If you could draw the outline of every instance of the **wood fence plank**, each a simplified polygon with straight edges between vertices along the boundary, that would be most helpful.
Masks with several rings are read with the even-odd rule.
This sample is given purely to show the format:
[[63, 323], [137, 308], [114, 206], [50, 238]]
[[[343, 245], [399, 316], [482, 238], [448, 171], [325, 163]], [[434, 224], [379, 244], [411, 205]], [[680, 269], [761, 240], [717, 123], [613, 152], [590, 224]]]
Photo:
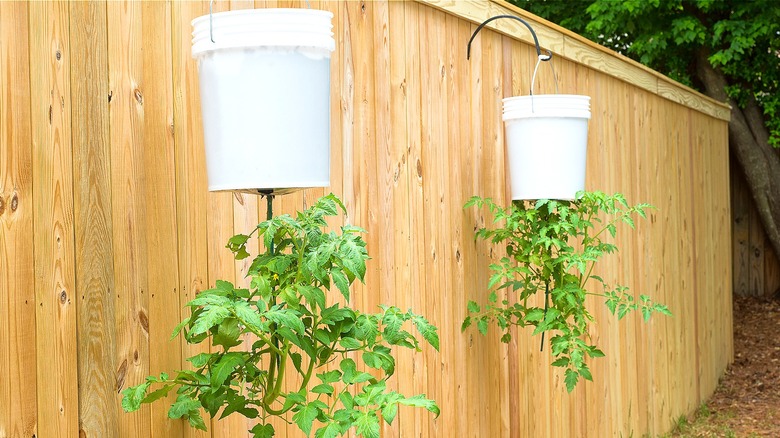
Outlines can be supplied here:
[[[421, 23], [424, 18], [424, 9], [416, 4], [408, 3], [405, 13], [406, 45], [408, 51], [406, 59], [407, 139], [407, 157], [409, 161], [408, 200], [410, 219], [409, 237], [411, 246], [409, 255], [410, 295], [410, 307], [424, 314], [428, 279], [426, 277], [425, 218], [424, 188], [425, 180], [428, 176], [424, 173], [424, 161], [421, 117], [423, 93], [422, 82], [422, 64], [419, 56], [408, 56], [420, 52], [421, 48], [426, 42]], [[401, 425], [401, 436], [422, 436], [426, 433], [430, 420], [426, 417], [420, 417], [414, 412], [407, 410], [399, 418]], [[427, 370], [427, 363], [416, 354], [410, 371], [407, 367], [405, 373], [412, 382], [412, 394], [424, 393]]]
[[[201, 291], [210, 287], [210, 236], [208, 215], [211, 210], [210, 197], [207, 186], [202, 120], [199, 97], [199, 88], [197, 64], [191, 57], [192, 19], [208, 13], [210, 5], [205, 1], [193, 2], [173, 2], [171, 12], [172, 61], [173, 100], [173, 123], [176, 178], [175, 183], [179, 270], [179, 300], [175, 307], [181, 308], [180, 318], [188, 317], [190, 310], [184, 306]], [[180, 337], [181, 357], [183, 359], [211, 350], [208, 345], [191, 346]], [[191, 430], [187, 425], [179, 433], [185, 436], [210, 436]], [[215, 12], [225, 9], [224, 2], [215, 2]], [[222, 429], [212, 421], [209, 428]]]
[[76, 326], [75, 238], [73, 204], [73, 154], [71, 134], [71, 96], [70, 69], [71, 55], [69, 7], [67, 2], [29, 3], [31, 114], [33, 149], [33, 196], [35, 200], [34, 231], [36, 310], [37, 398], [38, 436], [78, 436], [78, 380]]
[[[482, 34], [474, 42], [469, 63], [469, 124], [472, 128], [468, 140], [471, 150], [468, 156], [460, 156], [471, 164], [471, 177], [468, 183], [468, 196], [495, 197], [497, 194], [481, 183], [482, 175], [486, 170], [483, 166], [483, 157], [485, 153], [483, 145], [483, 133], [485, 122], [483, 115], [484, 107], [490, 103], [483, 98], [485, 85], [484, 64], [491, 61], [489, 55], [485, 49], [486, 45], [482, 42], [486, 35]], [[470, 408], [463, 415], [468, 418], [467, 422], [466, 437], [479, 437], [484, 426], [482, 407], [487, 403], [482, 394], [483, 386], [480, 382], [482, 373], [478, 370], [486, 369], [486, 347], [483, 335], [471, 329], [468, 333], [468, 348], [464, 357], [467, 362], [467, 372], [464, 377], [467, 390], [467, 399], [472, 401]], [[486, 294], [487, 278], [483, 273], [486, 266], [484, 262], [487, 251], [485, 242], [475, 241], [473, 246], [469, 248], [465, 274], [471, 281], [464, 286], [472, 286], [465, 290], [468, 300], [482, 303]], [[469, 220], [469, 225], [473, 232], [491, 222], [484, 211], [473, 208]], [[477, 26], [470, 26], [471, 33]]]
[[[449, 130], [450, 182], [449, 195], [451, 199], [449, 211], [452, 221], [450, 228], [451, 252], [449, 271], [450, 287], [440, 293], [449, 308], [451, 322], [443, 321], [441, 328], [441, 349], [445, 363], [444, 370], [449, 372], [449, 387], [443, 389], [441, 404], [443, 408], [449, 399], [454, 401], [450, 409], [443, 410], [443, 422], [454, 426], [454, 430], [465, 434], [468, 430], [468, 415], [464, 415], [472, 405], [469, 399], [466, 378], [469, 360], [467, 356], [469, 335], [458, 330], [466, 315], [468, 296], [476, 290], [473, 277], [467, 273], [472, 263], [467, 263], [466, 256], [475, 244], [472, 236], [475, 212], [473, 208], [467, 210], [462, 207], [474, 193], [473, 147], [470, 142], [471, 126], [467, 123], [453, 123]], [[447, 116], [450, 121], [469, 120], [471, 93], [469, 61], [465, 59], [464, 50], [472, 29], [470, 25], [449, 15], [446, 21], [447, 56], [445, 60], [445, 73], [449, 77], [447, 93]], [[452, 326], [455, 330], [446, 330]]]
[[[403, 253], [404, 243], [396, 240], [395, 234], [398, 226], [395, 221], [396, 215], [392, 212], [397, 204], [406, 198], [406, 187], [398, 184], [400, 157], [399, 150], [404, 146], [394, 144], [394, 134], [399, 130], [392, 127], [395, 120], [393, 116], [394, 90], [397, 79], [397, 66], [391, 65], [398, 60], [392, 54], [392, 40], [400, 40], [395, 32], [399, 30], [398, 23], [391, 22], [391, 4], [384, 2], [371, 3], [369, 12], [374, 32], [373, 45], [374, 62], [373, 69], [374, 73], [373, 88], [375, 107], [375, 119], [374, 128], [377, 153], [375, 163], [376, 184], [375, 211], [371, 212], [376, 221], [374, 236], [376, 245], [370, 250], [372, 257], [377, 256], [375, 283], [368, 285], [370, 291], [373, 287], [379, 294], [370, 294], [375, 299], [368, 302], [367, 312], [379, 312], [379, 303], [399, 306], [399, 293], [402, 289], [396, 287], [398, 255]], [[382, 429], [383, 437], [398, 436], [398, 421], [391, 426], [383, 422]], [[395, 391], [399, 391], [399, 380], [393, 377], [388, 383], [388, 389]]]
[[28, 5], [20, 2], [0, 3], [0, 65], [7, 66], [0, 70], [0, 120], [3, 124], [0, 130], [0, 436], [18, 437], [35, 435], [37, 419], [35, 274], [34, 269], [34, 249], [30, 241], [33, 235], [35, 208], [33, 184], [33, 146], [31, 134], [30, 65]]
[[113, 250], [110, 142], [109, 136], [108, 103], [109, 90], [106, 4], [101, 2], [87, 3], [70, 3], [71, 73], [74, 162], [74, 209], [76, 241], [76, 297], [72, 297], [77, 304], [78, 320], [79, 432], [91, 436], [112, 436], [117, 429], [117, 407], [112, 395], [116, 392], [115, 365], [115, 293], [113, 264], [105, 262], [114, 258]]
[[748, 287], [751, 295], [759, 296], [763, 295], [765, 287], [765, 278], [764, 274], [765, 264], [764, 256], [765, 252], [765, 236], [763, 232], [763, 227], [757, 209], [751, 208], [748, 214], [748, 225], [749, 229], [748, 246], [748, 262], [747, 267], [749, 274], [749, 280]]
[[[445, 238], [449, 231], [443, 216], [445, 190], [448, 174], [442, 167], [448, 164], [445, 153], [449, 147], [446, 136], [447, 118], [446, 98], [448, 94], [446, 87], [446, 71], [442, 57], [446, 50], [441, 33], [445, 28], [437, 24], [446, 17], [439, 11], [425, 8], [419, 19], [420, 40], [426, 42], [420, 45], [420, 58], [428, 61], [420, 64], [421, 98], [421, 141], [424, 230], [423, 235], [425, 268], [420, 279], [425, 285], [424, 300], [417, 311], [425, 314], [436, 326], [441, 326], [441, 314], [443, 302], [438, 298], [445, 289], [445, 283], [448, 272], [445, 267], [448, 257]], [[420, 380], [424, 392], [435, 399], [441, 399], [441, 366], [436, 366], [441, 360], [434, 350], [425, 350], [424, 361], [425, 378]], [[417, 416], [423, 423], [423, 435], [428, 436], [438, 436], [442, 433], [438, 422], [434, 421], [424, 412], [418, 412]]]
[[[134, 90], [135, 99], [143, 107], [144, 121], [143, 141], [145, 178], [147, 183], [146, 200], [148, 225], [146, 238], [148, 282], [149, 373], [156, 376], [163, 372], [171, 373], [184, 367], [183, 352], [177, 347], [178, 343], [169, 341], [170, 335], [181, 319], [181, 288], [177, 232], [178, 228], [177, 176], [174, 109], [175, 105], [173, 71], [172, 23], [173, 19], [171, 5], [166, 3], [145, 2], [142, 9], [143, 59], [143, 69], [144, 79], [141, 87]], [[168, 407], [175, 399], [175, 394], [170, 394], [164, 399], [151, 407], [152, 436], [178, 437], [191, 429], [185, 420], [172, 420], [167, 418]]]
[[[392, 299], [386, 304], [393, 304], [402, 309], [412, 308], [413, 296], [403, 292], [411, 289], [411, 257], [412, 253], [411, 228], [410, 181], [417, 169], [411, 164], [407, 125], [408, 107], [409, 103], [407, 67], [409, 62], [407, 51], [409, 34], [406, 12], [409, 5], [401, 2], [389, 2], [389, 22], [387, 40], [389, 55], [389, 74], [388, 91], [378, 91], [379, 95], [389, 92], [390, 106], [389, 134], [390, 160], [392, 164], [392, 201], [391, 205], [394, 273]], [[388, 437], [408, 436], [413, 430], [413, 418], [409, 410], [401, 409], [391, 431], [386, 426], [384, 431]], [[411, 368], [419, 356], [414, 352], [407, 349], [393, 348], [397, 363], [405, 369]], [[393, 378], [395, 387], [401, 394], [410, 395], [415, 394], [413, 379], [401, 379], [397, 376]]]
[[749, 214], [751, 205], [749, 192], [746, 186], [744, 177], [741, 170], [736, 162], [730, 162], [731, 188], [731, 227], [733, 235], [732, 242], [732, 267], [734, 275], [733, 282], [733, 290], [736, 295], [749, 295], [750, 279], [750, 272], [748, 265], [750, 251], [749, 246], [750, 227]]
[[144, 130], [144, 112], [135, 92], [143, 87], [144, 78], [142, 52], [138, 49], [143, 47], [142, 9], [139, 2], [108, 2], [107, 7], [108, 28], [109, 114], [112, 175], [111, 186], [113, 229], [113, 250], [117, 262], [113, 264], [116, 296], [115, 311], [116, 352], [115, 361], [115, 409], [119, 414], [114, 435], [132, 437], [150, 436], [150, 408], [145, 406], [134, 414], [121, 413], [121, 390], [142, 383], [149, 372], [149, 359], [147, 249], [145, 237], [147, 232], [146, 211], [146, 196], [143, 140]]

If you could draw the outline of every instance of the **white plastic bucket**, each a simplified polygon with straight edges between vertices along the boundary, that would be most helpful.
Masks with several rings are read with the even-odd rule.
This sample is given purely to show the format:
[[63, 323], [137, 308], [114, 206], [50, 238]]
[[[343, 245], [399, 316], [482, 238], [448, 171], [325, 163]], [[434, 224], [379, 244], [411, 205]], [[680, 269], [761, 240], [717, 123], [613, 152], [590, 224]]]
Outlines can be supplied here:
[[577, 191], [584, 190], [588, 129], [588, 121], [590, 117], [590, 96], [555, 94], [511, 97], [503, 99], [503, 119], [505, 123], [509, 170], [511, 181], [511, 195], [513, 200], [544, 199], [573, 200]]
[[209, 191], [223, 190], [282, 193], [305, 187], [328, 187], [330, 179], [330, 54], [335, 48], [332, 30], [332, 12], [308, 9], [252, 9], [216, 13], [199, 17], [192, 21], [193, 28], [192, 55], [198, 60]]

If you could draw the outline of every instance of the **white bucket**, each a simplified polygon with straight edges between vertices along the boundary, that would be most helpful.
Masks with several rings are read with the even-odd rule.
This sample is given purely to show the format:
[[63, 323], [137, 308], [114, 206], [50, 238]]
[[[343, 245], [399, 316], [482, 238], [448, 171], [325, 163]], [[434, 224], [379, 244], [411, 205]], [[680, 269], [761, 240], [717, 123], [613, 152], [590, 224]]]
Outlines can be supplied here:
[[335, 48], [332, 30], [332, 12], [308, 9], [252, 9], [216, 13], [199, 17], [193, 20], [192, 56], [198, 60], [209, 191], [223, 190], [282, 193], [305, 187], [328, 187], [330, 179], [330, 54]]
[[513, 200], [542, 199], [573, 200], [577, 191], [584, 190], [588, 127], [590, 116], [590, 96], [555, 94], [511, 97], [503, 99], [503, 119], [505, 123], [509, 170], [511, 181], [511, 195]]

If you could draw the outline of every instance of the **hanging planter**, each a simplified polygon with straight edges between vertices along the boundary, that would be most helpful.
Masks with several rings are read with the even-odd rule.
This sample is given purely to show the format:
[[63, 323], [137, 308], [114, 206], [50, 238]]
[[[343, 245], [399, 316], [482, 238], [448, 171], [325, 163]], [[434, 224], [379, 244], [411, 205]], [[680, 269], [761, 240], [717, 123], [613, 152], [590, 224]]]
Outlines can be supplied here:
[[330, 54], [335, 48], [332, 30], [332, 12], [308, 9], [249, 9], [209, 14], [192, 20], [193, 38], [192, 55], [198, 62], [209, 191], [226, 190], [270, 194], [281, 194], [308, 187], [328, 187], [330, 179]]
[[526, 96], [506, 97], [503, 101], [503, 120], [505, 124], [508, 165], [511, 182], [511, 200], [557, 199], [573, 200], [578, 191], [584, 190], [586, 161], [588, 122], [590, 115], [590, 96], [557, 94], [545, 95], [533, 95], [533, 86], [540, 62], [552, 60], [552, 53], [542, 54], [536, 34], [526, 21], [511, 15], [499, 15], [486, 20], [474, 32], [469, 42], [467, 57], [470, 57], [470, 46], [477, 33], [489, 22], [501, 18], [509, 18], [519, 20], [531, 31], [536, 47], [538, 60], [532, 76], [530, 94]]

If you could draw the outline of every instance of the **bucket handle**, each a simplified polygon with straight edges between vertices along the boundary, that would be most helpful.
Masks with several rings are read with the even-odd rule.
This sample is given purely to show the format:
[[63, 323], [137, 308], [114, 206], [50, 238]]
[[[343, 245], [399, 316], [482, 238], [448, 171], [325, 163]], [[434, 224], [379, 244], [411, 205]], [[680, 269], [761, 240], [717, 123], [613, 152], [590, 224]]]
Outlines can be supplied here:
[[[209, 22], [210, 38], [212, 43], [216, 43], [215, 42], [213, 34], [213, 4], [215, 0], [210, 0], [209, 9]], [[305, 0], [308, 9], [311, 9], [311, 5], [309, 1], [310, 0]]]
[[[546, 55], [539, 55], [534, 69], [531, 82], [530, 95], [532, 96], [534, 95], [533, 90], [535, 84], [535, 80], [539, 66], [542, 61], [548, 61], [551, 68], [552, 73], [555, 87], [555, 94], [559, 94], [557, 76], [553, 66], [552, 58], [544, 59], [541, 58]], [[532, 99], [533, 102], [533, 96]]]

